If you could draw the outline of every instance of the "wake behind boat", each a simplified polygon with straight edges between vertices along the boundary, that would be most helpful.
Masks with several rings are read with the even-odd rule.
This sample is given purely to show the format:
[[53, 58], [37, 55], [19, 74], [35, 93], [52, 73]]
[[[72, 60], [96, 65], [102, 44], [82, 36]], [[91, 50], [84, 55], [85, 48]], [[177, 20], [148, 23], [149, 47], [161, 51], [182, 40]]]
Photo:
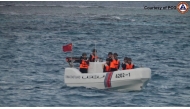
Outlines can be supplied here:
[[106, 62], [90, 62], [88, 73], [81, 73], [78, 69], [74, 68], [65, 68], [64, 80], [66, 85], [72, 87], [84, 87], [88, 88], [107, 89], [111, 89], [121, 91], [137, 91], [142, 90], [143, 86], [145, 86], [150, 78], [151, 78], [151, 69], [149, 68], [139, 68], [127, 70], [120, 70], [112, 72], [103, 72], [102, 65]]

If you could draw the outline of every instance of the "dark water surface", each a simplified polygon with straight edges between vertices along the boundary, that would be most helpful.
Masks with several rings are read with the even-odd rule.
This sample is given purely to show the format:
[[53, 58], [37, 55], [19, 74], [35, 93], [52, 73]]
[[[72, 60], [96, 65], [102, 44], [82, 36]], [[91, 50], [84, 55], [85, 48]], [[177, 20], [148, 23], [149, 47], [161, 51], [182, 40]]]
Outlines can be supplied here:
[[[176, 10], [144, 10], [143, 6], [152, 6], [156, 4], [160, 6], [177, 5], [179, 2], [92, 2], [0, 2], [0, 106], [190, 106], [190, 29], [190, 12], [183, 15]], [[119, 54], [120, 61], [125, 56], [131, 57], [136, 66], [150, 67], [152, 71], [152, 77], [145, 88], [139, 92], [129, 92], [123, 93], [104, 90], [100, 90], [81, 88], [74, 88], [66, 87], [64, 83], [64, 69], [69, 66], [65, 61], [65, 57], [70, 55], [70, 53], [63, 53], [62, 46], [71, 42], [70, 39], [74, 45], [73, 54], [78, 57], [84, 52], [90, 53], [94, 46], [94, 42], [96, 39], [99, 57], [106, 57], [107, 53], [111, 51]]]

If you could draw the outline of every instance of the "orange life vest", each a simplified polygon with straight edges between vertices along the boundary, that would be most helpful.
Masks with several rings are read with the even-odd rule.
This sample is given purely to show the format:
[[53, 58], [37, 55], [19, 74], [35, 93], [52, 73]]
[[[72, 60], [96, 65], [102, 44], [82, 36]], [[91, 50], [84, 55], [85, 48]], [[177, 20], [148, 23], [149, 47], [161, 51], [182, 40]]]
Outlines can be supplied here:
[[91, 61], [97, 59], [98, 58], [97, 54], [95, 57], [92, 53], [91, 57], [92, 55]]
[[110, 65], [109, 67], [106, 63], [104, 66], [105, 67], [105, 71], [108, 72], [110, 71]]
[[80, 68], [84, 68], [88, 69], [88, 65], [86, 61], [82, 59], [82, 63], [80, 64]]
[[110, 68], [114, 68], [118, 69], [119, 61], [120, 60], [114, 60], [116, 59], [112, 60], [112, 62], [110, 64]]
[[126, 70], [131, 69], [133, 69], [133, 64], [132, 63], [130, 64], [127, 63], [126, 66]]

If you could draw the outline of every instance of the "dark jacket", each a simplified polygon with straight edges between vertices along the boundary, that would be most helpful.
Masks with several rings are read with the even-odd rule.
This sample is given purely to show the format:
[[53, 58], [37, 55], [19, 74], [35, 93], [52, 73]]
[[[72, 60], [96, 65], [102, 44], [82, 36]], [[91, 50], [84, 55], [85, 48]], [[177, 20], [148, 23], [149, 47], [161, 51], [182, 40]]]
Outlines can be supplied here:
[[90, 63], [91, 62], [95, 62], [95, 57], [93, 60], [92, 57], [92, 53], [89, 58]]
[[110, 62], [112, 62], [112, 58], [110, 57], [111, 58], [107, 57], [108, 60], [109, 58]]

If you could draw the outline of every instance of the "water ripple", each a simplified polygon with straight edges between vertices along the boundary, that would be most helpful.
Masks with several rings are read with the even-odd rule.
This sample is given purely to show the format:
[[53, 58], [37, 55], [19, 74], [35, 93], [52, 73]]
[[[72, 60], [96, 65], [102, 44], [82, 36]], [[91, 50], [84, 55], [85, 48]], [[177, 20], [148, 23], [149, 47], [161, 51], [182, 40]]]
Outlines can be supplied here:
[[[133, 106], [189, 106], [189, 96], [190, 90], [189, 79], [190, 43], [189, 45], [190, 29], [189, 14], [185, 14], [182, 18], [180, 13], [171, 10], [165, 11], [146, 11], [139, 8], [127, 8], [115, 8], [104, 6], [95, 5], [88, 7], [73, 6], [69, 7], [65, 6], [19, 6], [0, 6], [0, 57], [0, 106], [57, 106]], [[132, 58], [134, 64], [138, 67], [149, 67], [152, 71], [152, 77], [145, 88], [141, 91], [135, 92], [127, 92], [125, 93], [116, 91], [106, 90], [90, 89], [82, 87], [76, 88], [67, 87], [64, 83], [64, 69], [69, 66], [65, 61], [65, 57], [70, 55], [70, 53], [62, 53], [62, 46], [72, 41], [74, 46], [73, 53], [76, 56], [80, 56], [84, 51], [89, 55], [94, 47], [95, 39], [99, 57], [106, 59], [108, 51], [117, 52], [121, 61], [123, 61], [123, 57], [127, 56]], [[78, 63], [74, 66], [78, 68]]]

